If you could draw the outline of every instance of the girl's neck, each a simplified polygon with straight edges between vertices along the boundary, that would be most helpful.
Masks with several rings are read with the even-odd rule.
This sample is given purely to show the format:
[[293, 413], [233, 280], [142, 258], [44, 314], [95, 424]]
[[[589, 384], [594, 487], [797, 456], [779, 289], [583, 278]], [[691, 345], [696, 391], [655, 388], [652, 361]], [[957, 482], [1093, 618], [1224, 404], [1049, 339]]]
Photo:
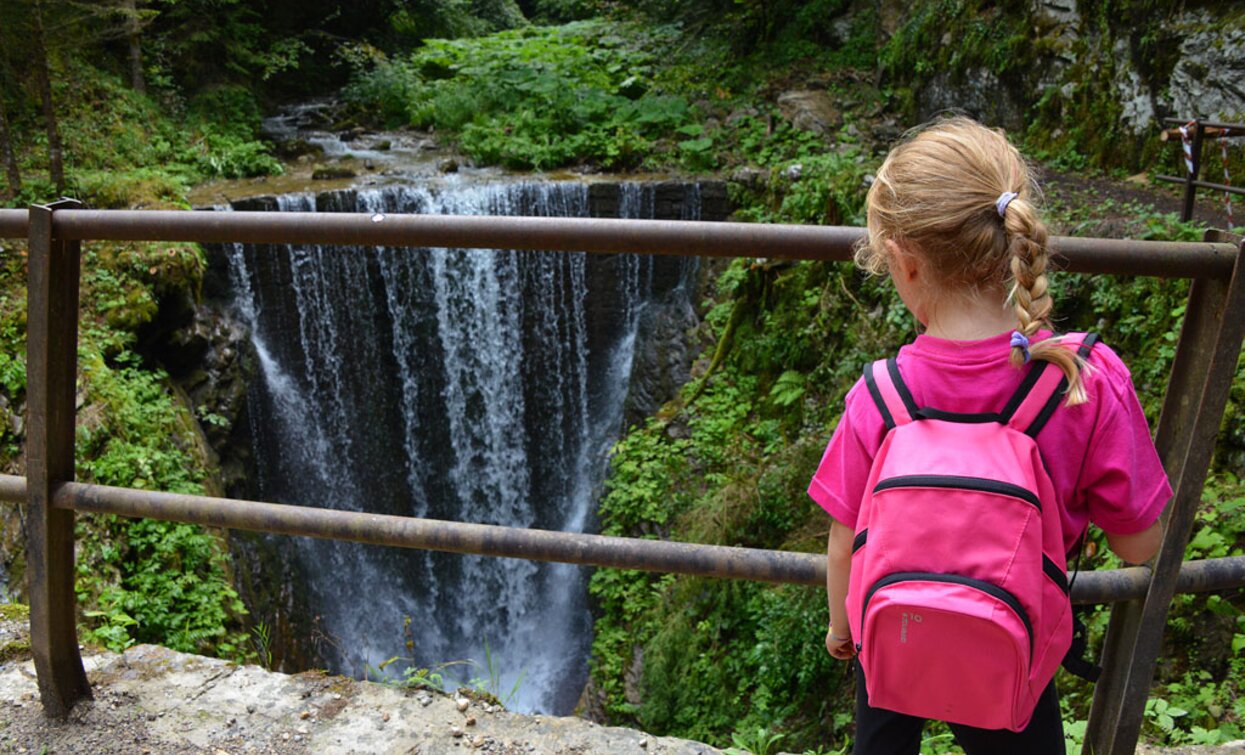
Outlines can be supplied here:
[[966, 341], [983, 339], [1016, 329], [1018, 325], [1014, 309], [990, 297], [981, 296], [968, 299], [956, 299], [942, 302], [930, 309], [925, 325], [927, 334], [941, 339]]

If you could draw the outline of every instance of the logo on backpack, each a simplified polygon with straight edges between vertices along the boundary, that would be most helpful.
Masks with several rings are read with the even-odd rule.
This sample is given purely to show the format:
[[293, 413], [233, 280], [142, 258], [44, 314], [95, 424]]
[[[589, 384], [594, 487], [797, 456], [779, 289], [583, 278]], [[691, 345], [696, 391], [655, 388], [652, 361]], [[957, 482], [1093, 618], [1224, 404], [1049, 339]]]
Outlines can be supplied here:
[[900, 642], [906, 644], [907, 642], [908, 625], [910, 620], [914, 623], [921, 623], [922, 619], [920, 614], [910, 614], [907, 612], [903, 612], [901, 621]]
[[[1072, 623], [1059, 504], [1034, 439], [1061, 402], [1066, 385], [1061, 370], [1046, 362], [1034, 362], [1016, 394], [998, 414], [957, 415], [917, 406], [893, 359], [876, 362], [865, 369], [865, 382], [889, 430], [874, 461], [857, 523], [847, 603], [850, 623], [873, 707], [984, 728], [1022, 730], [1071, 644]], [[1078, 343], [1084, 357], [1097, 339], [1090, 334], [1065, 337], [1064, 343]]]

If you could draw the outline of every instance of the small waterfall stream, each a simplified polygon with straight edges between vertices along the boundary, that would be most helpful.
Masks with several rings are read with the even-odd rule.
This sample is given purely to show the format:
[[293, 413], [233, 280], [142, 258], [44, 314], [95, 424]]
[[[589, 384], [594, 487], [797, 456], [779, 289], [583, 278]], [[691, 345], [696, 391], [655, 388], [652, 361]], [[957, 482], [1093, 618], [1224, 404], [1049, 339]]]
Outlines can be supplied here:
[[[226, 250], [236, 311], [248, 325], [260, 366], [248, 400], [254, 463], [253, 493], [262, 500], [428, 518], [571, 531], [589, 530], [609, 448], [620, 432], [639, 320], [660, 287], [666, 295], [686, 288], [694, 262], [642, 256], [473, 250], [234, 245]], [[272, 536], [305, 579], [298, 585], [325, 638], [321, 653], [334, 672], [371, 676], [391, 657], [418, 666], [472, 660], [443, 670], [448, 679], [485, 679], [515, 711], [568, 713], [586, 681], [590, 630], [584, 570], [574, 566], [434, 553]], [[561, 216], [587, 216], [590, 192], [586, 183], [528, 181], [383, 187], [342, 193], [332, 211]], [[621, 217], [652, 217], [654, 188], [636, 182], [621, 187], [617, 209]], [[279, 197], [280, 211], [315, 211], [316, 199], [308, 194]], [[698, 218], [699, 196], [690, 191], [680, 214]]]

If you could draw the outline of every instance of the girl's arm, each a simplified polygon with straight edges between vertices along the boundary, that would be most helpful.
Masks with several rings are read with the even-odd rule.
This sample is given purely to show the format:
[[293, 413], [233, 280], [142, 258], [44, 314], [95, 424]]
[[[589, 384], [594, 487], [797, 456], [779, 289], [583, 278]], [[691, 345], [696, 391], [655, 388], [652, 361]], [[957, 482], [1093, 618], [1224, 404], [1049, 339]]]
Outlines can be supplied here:
[[1118, 556], [1125, 561], [1132, 564], [1140, 564], [1147, 561], [1157, 553], [1162, 541], [1162, 528], [1160, 521], [1156, 521], [1149, 528], [1140, 532], [1131, 534], [1120, 534], [1106, 533], [1109, 548]]
[[851, 561], [851, 546], [854, 535], [853, 530], [836, 521], [832, 521], [827, 544], [827, 590], [830, 618], [830, 625], [826, 639], [827, 650], [835, 659], [845, 660], [850, 659], [855, 653], [851, 638], [845, 602], [849, 581]]

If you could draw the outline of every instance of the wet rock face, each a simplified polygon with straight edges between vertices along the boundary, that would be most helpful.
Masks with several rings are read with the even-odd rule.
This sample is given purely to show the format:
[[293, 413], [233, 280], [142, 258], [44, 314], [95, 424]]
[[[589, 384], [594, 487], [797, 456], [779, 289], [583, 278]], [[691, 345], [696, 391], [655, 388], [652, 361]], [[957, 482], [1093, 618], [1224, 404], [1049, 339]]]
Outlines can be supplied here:
[[675, 395], [680, 387], [690, 380], [690, 368], [696, 356], [696, 345], [692, 336], [699, 322], [699, 318], [687, 298], [670, 293], [654, 302], [641, 313], [636, 338], [636, 348], [624, 413], [624, 422], [628, 427], [641, 423]]
[[[247, 475], [249, 448], [243, 439], [248, 385], [256, 369], [256, 360], [247, 328], [222, 301], [209, 299], [199, 306], [188, 299], [162, 302], [160, 313], [154, 322], [140, 334], [145, 352], [154, 356], [189, 399], [210, 451], [216, 455], [217, 474], [208, 484], [208, 494], [220, 495]], [[208, 276], [204, 290], [218, 289], [222, 284]]]
[[1245, 29], [1226, 30], [1213, 27], [1207, 18], [1208, 27], [1186, 37], [1181, 45], [1181, 58], [1172, 74], [1170, 90], [1171, 110], [1176, 113], [1191, 113], [1209, 117], [1238, 119], [1245, 114]]
[[[1083, 16], [1075, 0], [1049, 0], [1031, 5], [1026, 19], [1034, 34], [1026, 49], [1036, 55], [1021, 71], [1014, 68], [1001, 75], [987, 67], [939, 73], [917, 81], [915, 94], [920, 118], [927, 121], [951, 109], [1015, 131], [1029, 126], [1027, 119], [1038, 100], [1053, 95], [1055, 103], [1085, 96], [1088, 72], [1110, 74], [1102, 83], [1108, 90], [1089, 95], [1114, 101], [1120, 108], [1122, 130], [1136, 136], [1152, 135], [1164, 116], [1238, 121], [1245, 113], [1245, 29], [1225, 18], [1224, 11], [1204, 9], [1179, 13], [1162, 25], [1163, 38], [1143, 50], [1137, 40], [1143, 29], [1140, 20], [1109, 19], [1104, 26], [1096, 19]], [[884, 37], [895, 33], [911, 18], [901, 4], [885, 0], [880, 7]], [[957, 44], [949, 32], [941, 41], [942, 46]], [[1100, 124], [1104, 129], [1118, 124]], [[1007, 16], [1016, 22], [1014, 11]]]
[[958, 79], [945, 72], [938, 73], [922, 88], [919, 98], [919, 116], [922, 121], [928, 121], [943, 113], [954, 110], [963, 110], [984, 122], [1018, 130], [1023, 128], [1025, 108], [1023, 94], [1018, 95], [1015, 89], [1007, 86], [992, 72], [986, 69], [977, 69]]

